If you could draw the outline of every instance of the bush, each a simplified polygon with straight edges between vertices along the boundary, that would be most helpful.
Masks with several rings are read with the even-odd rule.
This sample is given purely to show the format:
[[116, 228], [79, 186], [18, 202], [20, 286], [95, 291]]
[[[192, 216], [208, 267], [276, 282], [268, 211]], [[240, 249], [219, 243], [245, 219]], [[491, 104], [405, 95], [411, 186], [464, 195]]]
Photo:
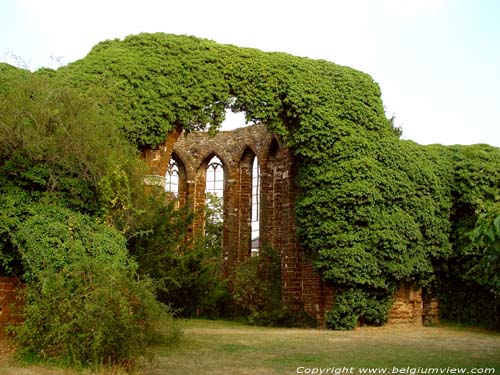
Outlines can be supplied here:
[[235, 306], [234, 311], [238, 316], [243, 316], [251, 324], [263, 326], [280, 326], [289, 327], [296, 326], [309, 327], [317, 325], [316, 321], [302, 310], [293, 311], [287, 306], [282, 304], [281, 285], [281, 259], [278, 253], [272, 248], [268, 246], [263, 246], [258, 256], [249, 258], [240, 264], [232, 281], [231, 297]]
[[216, 235], [209, 237], [191, 238], [188, 233], [189, 227], [192, 223], [193, 215], [188, 206], [177, 208], [177, 201], [167, 196], [164, 191], [153, 189], [141, 196], [136, 198], [134, 204], [136, 209], [132, 216], [131, 225], [127, 232], [129, 253], [137, 260], [139, 267], [139, 273], [152, 278], [157, 289], [157, 296], [159, 300], [172, 306], [178, 314], [185, 317], [194, 316], [217, 317], [224, 308], [219, 304], [228, 294], [225, 280], [220, 276], [222, 255], [221, 248], [213, 242]]
[[500, 213], [499, 205], [500, 197], [500, 149], [485, 145], [473, 145], [471, 146], [452, 146], [447, 149], [447, 159], [453, 162], [452, 176], [450, 186], [453, 204], [450, 216], [451, 227], [450, 236], [453, 252], [447, 260], [441, 263], [437, 273], [437, 289], [440, 302], [440, 310], [443, 318], [465, 323], [485, 326], [499, 330], [500, 292], [498, 237], [500, 233], [498, 228], [500, 221], [496, 219]]
[[[51, 358], [73, 364], [132, 363], [145, 352], [147, 344], [158, 337], [154, 326], [160, 319], [165, 322], [172, 318], [169, 310], [156, 300], [152, 281], [145, 275], [138, 277], [138, 264], [129, 257], [125, 235], [131, 232], [132, 220], [141, 212], [134, 199], [145, 191], [138, 188], [142, 175], [137, 150], [126, 141], [117, 129], [121, 127], [120, 120], [109, 111], [103, 111], [99, 95], [87, 97], [53, 77], [10, 70], [0, 66], [0, 181], [0, 274], [16, 275], [24, 278], [27, 284], [25, 294], [24, 325], [11, 328], [23, 353], [40, 358]], [[176, 333], [173, 326], [166, 330], [168, 336]]]
[[25, 321], [23, 325], [14, 327], [12, 331], [23, 352], [43, 358], [53, 358], [72, 364], [132, 363], [139, 357], [145, 354], [146, 345], [158, 337], [154, 326], [159, 319], [169, 319], [168, 309], [156, 301], [150, 280], [137, 278], [137, 264], [128, 257], [125, 238], [113, 229], [98, 223], [92, 218], [63, 208], [38, 204], [30, 206], [30, 214], [14, 234], [14, 241], [22, 256], [27, 286], [25, 292], [26, 306], [24, 311]]
[[57, 203], [85, 213], [96, 214], [101, 210], [100, 204], [103, 199], [114, 200], [114, 196], [108, 197], [99, 184], [103, 177], [121, 172], [116, 170], [119, 166], [122, 171], [129, 162], [138, 158], [134, 148], [126, 142], [118, 131], [117, 121], [110, 114], [99, 110], [97, 99], [85, 98], [77, 91], [68, 87], [64, 82], [59, 82], [34, 75], [11, 81], [12, 90], [5, 95], [0, 95], [0, 174], [17, 186], [34, 194], [50, 195]]
[[358, 324], [381, 325], [385, 322], [393, 299], [385, 293], [379, 294], [354, 288], [350, 289], [342, 290], [337, 293], [333, 309], [327, 313], [326, 317], [327, 325], [331, 328], [338, 330], [347, 330], [354, 329]]

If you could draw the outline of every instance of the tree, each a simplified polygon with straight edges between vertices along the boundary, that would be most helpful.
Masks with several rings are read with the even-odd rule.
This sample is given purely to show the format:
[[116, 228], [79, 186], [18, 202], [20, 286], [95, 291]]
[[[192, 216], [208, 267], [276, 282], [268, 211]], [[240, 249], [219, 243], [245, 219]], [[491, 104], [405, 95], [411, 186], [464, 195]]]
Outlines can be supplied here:
[[124, 235], [129, 227], [128, 217], [137, 211], [134, 207], [136, 168], [140, 164], [137, 151], [123, 137], [114, 117], [102, 111], [97, 98], [88, 98], [59, 80], [45, 76], [8, 70], [0, 96], [0, 272], [19, 276], [26, 282], [25, 295], [24, 324], [11, 330], [23, 351], [32, 358], [53, 358], [73, 364], [132, 363], [144, 354], [146, 346], [156, 337], [155, 322], [172, 317], [167, 308], [156, 300], [152, 283], [147, 276], [138, 277], [138, 264], [129, 256]]

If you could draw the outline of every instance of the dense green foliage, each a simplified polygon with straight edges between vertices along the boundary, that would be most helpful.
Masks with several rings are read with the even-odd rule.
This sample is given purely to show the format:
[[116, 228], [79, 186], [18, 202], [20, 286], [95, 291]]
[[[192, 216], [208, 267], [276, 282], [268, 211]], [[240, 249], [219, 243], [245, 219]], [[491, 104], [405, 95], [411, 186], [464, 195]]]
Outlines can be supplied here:
[[106, 190], [101, 182], [115, 178], [114, 174], [127, 174], [136, 151], [126, 143], [117, 131], [118, 126], [112, 118], [98, 108], [96, 102], [84, 99], [76, 91], [45, 78], [25, 75], [23, 79], [11, 79], [12, 91], [0, 99], [0, 178], [4, 184], [10, 183], [30, 192], [34, 195], [54, 200], [76, 210], [96, 214], [107, 205], [100, 204], [117, 199], [118, 189]]
[[259, 251], [259, 255], [248, 258], [239, 265], [232, 280], [230, 303], [233, 305], [233, 312], [238, 316], [243, 316], [247, 322], [254, 325], [292, 327], [314, 327], [317, 323], [315, 319], [306, 314], [303, 310], [294, 311], [283, 303], [281, 285], [281, 257], [272, 247], [264, 245]]
[[[213, 233], [208, 237], [202, 237], [193, 239], [188, 237], [188, 229], [194, 215], [185, 207], [175, 208], [176, 201], [165, 202], [165, 195], [160, 192], [149, 191], [143, 198], [143, 202], [140, 207], [142, 214], [135, 217], [133, 228], [136, 235], [129, 237], [129, 251], [137, 260], [141, 266], [139, 272], [153, 278], [157, 287], [158, 300], [170, 305], [177, 311], [178, 315], [187, 317], [201, 314], [205, 316], [217, 316], [219, 310], [218, 301], [228, 293], [224, 283], [220, 276], [222, 257], [222, 252], [220, 244], [221, 236], [217, 233]], [[221, 234], [221, 222], [215, 230]]]
[[[137, 280], [137, 263], [128, 257], [125, 238], [114, 229], [96, 222], [91, 217], [52, 205], [30, 204], [14, 217], [20, 222], [11, 239], [21, 251], [27, 285], [24, 292], [26, 303], [24, 311], [25, 322], [13, 329], [18, 344], [22, 346], [24, 353], [44, 358], [51, 357], [74, 364], [92, 364], [129, 362], [145, 354], [146, 346], [158, 337], [153, 323], [168, 318], [167, 309], [157, 302], [149, 281], [145, 278]], [[12, 207], [2, 206], [2, 211]]]
[[[120, 191], [116, 189], [110, 190], [102, 189], [102, 181], [112, 179], [114, 171], [129, 164], [136, 154], [135, 150], [125, 142], [116, 130], [116, 124], [97, 107], [96, 103], [82, 98], [77, 92], [55, 82], [20, 71], [17, 75], [13, 74], [6, 75], [3, 81], [8, 88], [0, 98], [0, 173], [1, 193], [6, 197], [24, 192], [30, 201], [42, 201], [48, 204], [63, 206], [85, 213], [100, 216], [104, 221], [109, 211], [107, 202], [118, 202]], [[19, 255], [9, 238], [13, 226], [4, 219], [1, 224], [0, 240], [2, 257], [0, 273], [22, 275], [19, 265]], [[122, 169], [121, 174], [128, 173]]]
[[450, 165], [450, 193], [453, 204], [450, 213], [451, 228], [450, 239], [454, 253], [437, 269], [438, 281], [437, 285], [440, 296], [443, 317], [462, 322], [468, 322], [498, 329], [500, 328], [500, 304], [498, 270], [498, 254], [496, 248], [498, 240], [495, 224], [500, 200], [500, 149], [484, 145], [456, 146], [447, 148], [446, 152]]
[[0, 97], [0, 274], [20, 276], [26, 282], [25, 295], [24, 324], [11, 330], [25, 354], [41, 358], [55, 358], [63, 362], [88, 364], [117, 363], [131, 364], [145, 352], [146, 345], [156, 337], [155, 322], [171, 317], [167, 309], [156, 300], [152, 281], [145, 275], [138, 278], [140, 266], [129, 254], [127, 237], [137, 227], [132, 227], [133, 217], [142, 216], [136, 198], [144, 195], [139, 159], [136, 148], [130, 145], [117, 130], [119, 126], [99, 105], [97, 100], [86, 98], [60, 81], [3, 67], [2, 72], [6, 72]]
[[500, 201], [489, 205], [480, 215], [473, 234], [473, 240], [478, 246], [480, 251], [478, 255], [480, 256], [480, 261], [476, 263], [469, 272], [473, 274], [475, 279], [479, 281], [481, 285], [485, 285], [490, 287], [492, 292], [496, 294], [500, 294]]
[[[247, 120], [267, 123], [293, 151], [298, 167], [297, 184], [300, 191], [296, 204], [298, 231], [303, 248], [326, 280], [337, 287], [335, 306], [326, 318], [331, 326], [340, 329], [351, 328], [358, 323], [380, 324], [385, 321], [393, 292], [403, 280], [434, 288], [441, 293], [445, 314], [454, 306], [462, 310], [470, 309], [471, 303], [448, 304], [469, 285], [491, 297], [491, 306], [499, 306], [494, 244], [488, 243], [489, 234], [475, 240], [470, 236], [482, 211], [500, 201], [500, 150], [486, 146], [423, 146], [399, 139], [400, 131], [385, 116], [378, 85], [366, 74], [328, 62], [224, 45], [192, 37], [161, 34], [142, 34], [97, 44], [86, 58], [53, 72], [39, 73], [69, 84], [83, 95], [101, 98], [97, 111], [108, 115], [127, 138], [139, 148], [153, 147], [163, 142], [171, 129], [180, 127], [189, 131], [207, 127], [215, 131], [224, 118], [225, 108], [245, 112]], [[101, 178], [85, 180], [76, 189], [62, 161], [48, 171], [43, 162], [30, 164], [30, 155], [21, 154], [21, 159], [8, 157], [8, 163], [2, 163], [5, 172], [16, 175], [17, 184], [32, 191], [46, 190], [52, 175], [63, 176], [56, 190], [68, 207], [78, 208], [80, 200], [102, 203], [84, 206], [90, 212], [103, 211], [106, 221], [128, 235], [132, 253], [145, 264], [149, 252], [169, 269], [200, 270], [204, 259], [193, 253], [185, 259], [182, 248], [163, 256], [159, 231], [148, 232], [151, 227], [171, 231], [171, 238], [180, 238], [184, 223], [176, 228], [165, 215], [161, 221], [133, 209], [135, 185], [124, 177], [129, 175], [127, 164], [119, 162], [102, 169]], [[168, 271], [157, 278], [175, 281], [164, 285], [166, 292], [174, 290], [174, 285], [186, 285], [194, 279]], [[488, 233], [483, 220], [477, 224]], [[175, 248], [176, 240], [165, 246]], [[147, 273], [155, 272], [146, 265]]]
[[[352, 328], [352, 322], [382, 323], [386, 318], [390, 297], [401, 281], [413, 281], [423, 285], [435, 286], [448, 269], [448, 259], [460, 258], [459, 264], [467, 269], [463, 251], [474, 248], [469, 235], [476, 221], [477, 198], [487, 189], [497, 192], [481, 198], [485, 201], [498, 201], [498, 149], [479, 146], [449, 148], [437, 146], [424, 147], [399, 139], [400, 132], [385, 116], [378, 86], [366, 74], [328, 62], [218, 44], [198, 38], [160, 34], [141, 34], [99, 44], [85, 58], [56, 72], [83, 90], [90, 91], [96, 86], [105, 88], [110, 94], [109, 107], [123, 114], [126, 121], [125, 134], [140, 147], [154, 146], [164, 141], [168, 131], [177, 126], [190, 130], [208, 126], [215, 130], [224, 117], [224, 108], [245, 112], [247, 120], [266, 122], [293, 151], [299, 166], [297, 182], [301, 193], [296, 202], [298, 228], [303, 247], [314, 260], [324, 279], [336, 285], [338, 290], [335, 307], [329, 316], [330, 323], [337, 328]], [[478, 177], [478, 168], [484, 168], [485, 173]], [[490, 157], [478, 157], [487, 152]]]

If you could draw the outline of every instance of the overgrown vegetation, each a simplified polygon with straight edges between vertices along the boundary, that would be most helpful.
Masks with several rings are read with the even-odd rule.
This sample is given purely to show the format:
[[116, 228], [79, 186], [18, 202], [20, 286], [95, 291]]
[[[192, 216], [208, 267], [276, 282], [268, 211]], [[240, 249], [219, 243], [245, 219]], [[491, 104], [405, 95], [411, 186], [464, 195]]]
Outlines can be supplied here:
[[[175, 126], [191, 129], [206, 125], [215, 130], [224, 117], [225, 108], [245, 112], [247, 120], [267, 123], [294, 152], [299, 167], [297, 180], [301, 193], [296, 202], [298, 228], [304, 249], [310, 253], [326, 281], [334, 283], [339, 291], [334, 309], [328, 317], [335, 328], [352, 328], [354, 321], [379, 324], [385, 321], [392, 293], [401, 281], [413, 281], [449, 293], [450, 287], [440, 288], [449, 267], [469, 267], [463, 253], [464, 248], [475, 248], [468, 233], [474, 228], [480, 206], [473, 199], [496, 203], [499, 189], [498, 149], [485, 146], [456, 147], [422, 146], [399, 139], [400, 132], [385, 115], [378, 85], [366, 74], [328, 62], [224, 45], [201, 39], [160, 34], [140, 34], [120, 40], [106, 41], [96, 46], [86, 58], [56, 72], [84, 91], [97, 85], [111, 92], [110, 108], [120, 111], [135, 126], [123, 129], [128, 138], [141, 147], [153, 147], [165, 140], [165, 134]], [[365, 313], [365, 306], [372, 306], [370, 315]], [[464, 271], [454, 269], [452, 273], [460, 276]], [[469, 280], [482, 288], [480, 280]], [[492, 191], [482, 196], [486, 188]], [[490, 156], [477, 158], [482, 153]]]
[[173, 327], [167, 331], [173, 337], [176, 333], [172, 323], [168, 321], [168, 309], [157, 302], [149, 278], [137, 279], [137, 263], [128, 257], [125, 238], [114, 229], [99, 223], [85, 215], [52, 205], [34, 204], [25, 207], [27, 214], [20, 222], [12, 240], [20, 250], [25, 271], [24, 278], [27, 284], [23, 294], [26, 304], [24, 311], [25, 320], [23, 324], [12, 329], [24, 355], [36, 358], [55, 358], [70, 364], [86, 364], [119, 363], [131, 366], [137, 358], [145, 355], [147, 345], [159, 339], [154, 323], [160, 321]]
[[[141, 178], [143, 171], [135, 150], [158, 146], [173, 128], [218, 130], [227, 108], [245, 112], [248, 121], [265, 122], [293, 150], [298, 168], [297, 184], [300, 192], [296, 202], [297, 226], [302, 245], [326, 281], [335, 285], [337, 292], [334, 308], [326, 318], [335, 329], [349, 329], [359, 323], [382, 324], [386, 319], [392, 295], [401, 282], [410, 281], [436, 290], [440, 295], [444, 315], [459, 320], [473, 320], [498, 328], [499, 309], [497, 207], [500, 200], [500, 150], [487, 146], [423, 146], [399, 139], [400, 133], [385, 116], [379, 86], [366, 74], [328, 62], [224, 45], [192, 37], [157, 34], [142, 34], [97, 44], [86, 58], [55, 71], [43, 70], [33, 74], [2, 65], [0, 128], [0, 174], [3, 202], [17, 202], [19, 190], [27, 206], [52, 204], [78, 213], [98, 222], [98, 231], [108, 226], [125, 238], [129, 253], [138, 263], [137, 273], [143, 278], [152, 277], [160, 299], [183, 309], [183, 315], [216, 314], [227, 290], [217, 276], [217, 237], [211, 235], [194, 245], [184, 242], [192, 214], [165, 204], [163, 192], [144, 193]], [[13, 215], [6, 212], [0, 225], [1, 273], [16, 274], [28, 270], [18, 242], [19, 220], [29, 220], [25, 212]], [[254, 318], [265, 304], [272, 312], [277, 295], [271, 284], [264, 299], [262, 290], [247, 290], [247, 282], [260, 273], [259, 261], [251, 259], [239, 270], [235, 291], [241, 295], [240, 306], [252, 299], [254, 305], [243, 306]], [[481, 296], [481, 302], [470, 303], [470, 290]]]
[[254, 325], [267, 326], [298, 327], [314, 327], [317, 323], [314, 319], [301, 310], [293, 311], [283, 302], [281, 286], [281, 258], [278, 252], [270, 246], [264, 245], [259, 251], [259, 255], [247, 259], [239, 265], [232, 280], [231, 295], [231, 301], [234, 305], [234, 311], [240, 316], [245, 316], [247, 322]]
[[500, 305], [498, 275], [498, 239], [495, 225], [500, 199], [500, 154], [499, 149], [485, 145], [457, 146], [448, 148], [448, 157], [452, 167], [450, 187], [453, 206], [450, 213], [451, 228], [450, 239], [454, 251], [447, 260], [441, 264], [437, 271], [437, 285], [441, 301], [443, 317], [460, 322], [466, 322], [497, 329], [500, 329]]
[[[152, 281], [145, 275], [139, 277], [139, 265], [127, 251], [127, 238], [134, 230], [130, 224], [143, 214], [134, 198], [144, 195], [144, 191], [139, 191], [140, 161], [135, 148], [128, 143], [118, 131], [116, 122], [98, 106], [98, 102], [85, 98], [62, 82], [20, 72], [8, 75], [4, 83], [0, 106], [0, 274], [21, 277], [26, 282], [25, 295], [24, 323], [10, 330], [25, 355], [31, 358], [52, 359], [71, 364], [95, 365], [119, 363], [130, 367], [144, 354], [148, 344], [157, 338], [155, 324], [160, 320], [167, 322], [171, 314], [166, 306], [156, 300]], [[177, 335], [173, 324], [167, 332], [172, 336]]]

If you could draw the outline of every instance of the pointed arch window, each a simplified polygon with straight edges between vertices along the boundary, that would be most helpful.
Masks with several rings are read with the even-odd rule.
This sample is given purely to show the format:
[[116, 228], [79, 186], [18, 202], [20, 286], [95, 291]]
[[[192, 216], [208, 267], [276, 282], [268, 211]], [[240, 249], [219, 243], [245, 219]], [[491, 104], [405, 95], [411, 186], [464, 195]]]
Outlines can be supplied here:
[[165, 191], [171, 193], [178, 198], [179, 192], [179, 167], [177, 163], [174, 158], [171, 158], [169, 164], [167, 168], [165, 179]]
[[211, 193], [216, 195], [220, 198], [223, 198], [224, 184], [224, 171], [222, 163], [218, 157], [215, 156], [209, 161], [206, 174], [206, 193]]
[[211, 210], [213, 216], [212, 219], [216, 222], [223, 222], [223, 215], [222, 210], [224, 195], [224, 168], [222, 162], [217, 156], [213, 156], [208, 163], [206, 174], [206, 186], [205, 191], [207, 208]]
[[259, 167], [258, 158], [254, 157], [252, 168], [252, 202], [251, 225], [251, 252], [252, 256], [258, 255], [260, 246], [260, 171]]

